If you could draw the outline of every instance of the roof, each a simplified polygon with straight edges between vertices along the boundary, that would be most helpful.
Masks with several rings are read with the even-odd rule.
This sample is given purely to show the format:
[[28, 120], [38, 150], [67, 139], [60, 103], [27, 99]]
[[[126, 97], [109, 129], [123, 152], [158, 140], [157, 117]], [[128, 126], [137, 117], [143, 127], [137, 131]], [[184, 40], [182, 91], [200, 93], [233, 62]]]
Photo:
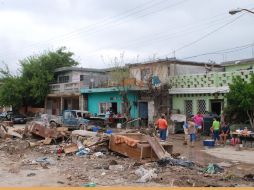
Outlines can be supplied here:
[[[95, 93], [110, 92], [118, 92], [122, 90], [124, 90], [124, 88], [122, 87], [111, 87], [109, 88], [91, 88], [93, 89], [85, 88], [81, 88], [80, 91], [82, 93], [86, 93], [84, 94], [91, 93]], [[127, 89], [129, 90], [127, 91], [133, 91], [148, 90], [145, 88], [135, 87], [131, 87]]]
[[56, 72], [71, 71], [78, 71], [85, 72], [83, 71], [92, 72], [97, 72], [104, 73], [107, 71], [104, 69], [98, 69], [90, 68], [74, 67], [60, 67], [62, 68], [55, 69], [54, 73], [55, 72], [56, 74]]
[[181, 60], [174, 58], [169, 58], [165, 59], [161, 59], [154, 61], [149, 62], [141, 63], [125, 64], [128, 65], [130, 67], [134, 67], [142, 65], [147, 65], [158, 64], [162, 63], [163, 64], [172, 64], [174, 63], [184, 65], [190, 65], [205, 66], [205, 65], [209, 66], [222, 67], [221, 65], [217, 64], [201, 62], [187, 61]]
[[229, 92], [229, 87], [227, 86], [223, 86], [225, 87], [211, 87], [195, 88], [175, 88], [169, 89], [169, 94], [208, 94], [221, 93], [225, 93]]
[[230, 66], [235, 65], [246, 64], [253, 63], [254, 65], [254, 58], [250, 58], [248, 59], [236, 60], [224, 62], [223, 62], [219, 65], [226, 66]]

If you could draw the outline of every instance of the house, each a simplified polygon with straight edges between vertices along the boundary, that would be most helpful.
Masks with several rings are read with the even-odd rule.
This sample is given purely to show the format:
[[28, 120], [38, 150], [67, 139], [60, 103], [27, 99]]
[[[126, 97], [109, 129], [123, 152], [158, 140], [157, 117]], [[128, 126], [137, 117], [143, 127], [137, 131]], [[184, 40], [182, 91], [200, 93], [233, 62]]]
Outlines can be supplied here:
[[[138, 104], [139, 114], [139, 118], [143, 112], [148, 113], [147, 119], [149, 123], [150, 122], [154, 121], [155, 117], [162, 113], [169, 113], [170, 110], [181, 107], [176, 106], [173, 97], [176, 94], [169, 93], [169, 89], [175, 86], [169, 81], [175, 81], [171, 79], [186, 75], [203, 73], [204, 75], [209, 72], [214, 71], [223, 71], [223, 68], [219, 65], [208, 63], [203, 63], [187, 61], [184, 61], [176, 59], [164, 59], [145, 63], [129, 64], [130, 76], [136, 79], [137, 83], [142, 86], [147, 88], [146, 90], [142, 90], [139, 94]], [[178, 84], [173, 83], [178, 86]]]
[[49, 85], [50, 91], [45, 100], [45, 107], [46, 113], [51, 114], [57, 115], [62, 113], [62, 111], [66, 109], [87, 110], [87, 97], [80, 93], [80, 88], [84, 87], [88, 88], [103, 87], [107, 84], [108, 80], [108, 76], [106, 71], [102, 69], [78, 68], [80, 67], [64, 67], [56, 69], [54, 72], [55, 74], [55, 82]]
[[116, 87], [100, 88], [94, 88], [90, 89], [86, 88], [81, 88], [81, 93], [85, 96], [87, 96], [88, 101], [87, 110], [94, 115], [105, 115], [107, 109], [111, 109], [112, 113], [124, 115], [125, 111], [124, 110], [124, 102], [121, 93], [126, 93], [130, 104], [130, 114], [131, 118], [137, 118], [138, 116], [137, 109], [137, 105], [136, 103], [138, 98], [137, 93], [138, 89], [134, 88], [132, 88], [124, 89], [123, 87], [115, 86]]
[[220, 115], [227, 103], [225, 96], [229, 91], [229, 84], [232, 83], [232, 78], [236, 76], [240, 76], [244, 80], [249, 81], [250, 77], [250, 74], [254, 72], [253, 68], [254, 64], [254, 59], [245, 60], [225, 62], [219, 65], [224, 69], [221, 71], [212, 72], [200, 74], [188, 74], [176, 76], [170, 76], [168, 82], [171, 86], [173, 87], [169, 89], [169, 93], [172, 97], [172, 108], [178, 110], [182, 113], [188, 115], [196, 114], [198, 112], [205, 113], [206, 111], [215, 113]]

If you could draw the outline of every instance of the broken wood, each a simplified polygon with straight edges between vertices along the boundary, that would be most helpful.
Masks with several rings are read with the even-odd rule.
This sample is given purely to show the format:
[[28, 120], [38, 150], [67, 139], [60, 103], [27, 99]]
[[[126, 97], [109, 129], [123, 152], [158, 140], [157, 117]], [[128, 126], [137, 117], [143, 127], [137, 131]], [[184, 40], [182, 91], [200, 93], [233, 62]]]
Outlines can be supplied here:
[[168, 157], [169, 155], [160, 143], [156, 137], [152, 137], [147, 135], [146, 138], [148, 142], [159, 159], [162, 159]]
[[78, 147], [77, 144], [73, 144], [69, 145], [64, 146], [64, 148], [63, 148], [65, 153], [68, 154], [69, 153], [73, 153], [78, 151]]

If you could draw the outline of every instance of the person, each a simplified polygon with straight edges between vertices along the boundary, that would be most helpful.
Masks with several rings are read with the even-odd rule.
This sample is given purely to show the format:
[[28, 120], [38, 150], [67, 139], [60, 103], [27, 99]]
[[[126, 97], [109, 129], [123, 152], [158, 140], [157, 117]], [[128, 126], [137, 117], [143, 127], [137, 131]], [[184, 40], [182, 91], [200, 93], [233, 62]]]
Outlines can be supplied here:
[[194, 121], [197, 129], [197, 137], [200, 138], [199, 132], [200, 134], [202, 129], [203, 123], [203, 117], [201, 113], [202, 112], [197, 112], [197, 113], [193, 118]]
[[201, 129], [203, 124], [203, 117], [201, 113], [202, 112], [198, 112], [193, 118], [194, 121], [196, 126], [197, 126], [198, 129]]
[[184, 134], [184, 140], [183, 145], [187, 145], [188, 137], [188, 123], [189, 122], [185, 121], [183, 127], [185, 136]]
[[190, 137], [190, 143], [191, 147], [195, 147], [194, 146], [196, 139], [196, 131], [197, 133], [196, 128], [196, 126], [194, 120], [191, 118], [190, 117], [187, 121], [188, 125], [188, 133]]
[[218, 140], [220, 140], [219, 134], [220, 128], [220, 123], [215, 116], [214, 119], [212, 120], [214, 120], [212, 124], [211, 130], [213, 133], [213, 137], [216, 144], [216, 140], [220, 141]]
[[226, 145], [227, 138], [230, 132], [230, 130], [228, 126], [228, 124], [227, 126], [225, 122], [223, 126], [222, 126], [220, 135], [221, 143], [222, 144]]
[[167, 136], [167, 129], [168, 125], [166, 120], [165, 118], [165, 114], [162, 114], [160, 119], [157, 120], [156, 125], [159, 129], [160, 137], [161, 141], [165, 141]]

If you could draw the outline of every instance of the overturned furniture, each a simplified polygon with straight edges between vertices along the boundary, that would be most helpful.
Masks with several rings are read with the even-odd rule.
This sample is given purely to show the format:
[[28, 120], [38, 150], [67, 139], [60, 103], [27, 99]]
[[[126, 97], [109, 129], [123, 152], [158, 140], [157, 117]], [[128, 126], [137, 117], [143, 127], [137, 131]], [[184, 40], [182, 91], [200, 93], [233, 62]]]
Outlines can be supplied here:
[[127, 134], [114, 134], [110, 136], [109, 149], [113, 151], [129, 157], [135, 159], [140, 160], [144, 159], [149, 158], [153, 160], [158, 160], [168, 155], [166, 154], [171, 154], [173, 150], [173, 146], [172, 143], [166, 142], [160, 142], [154, 137], [149, 137], [149, 136], [138, 133], [131, 133]]

